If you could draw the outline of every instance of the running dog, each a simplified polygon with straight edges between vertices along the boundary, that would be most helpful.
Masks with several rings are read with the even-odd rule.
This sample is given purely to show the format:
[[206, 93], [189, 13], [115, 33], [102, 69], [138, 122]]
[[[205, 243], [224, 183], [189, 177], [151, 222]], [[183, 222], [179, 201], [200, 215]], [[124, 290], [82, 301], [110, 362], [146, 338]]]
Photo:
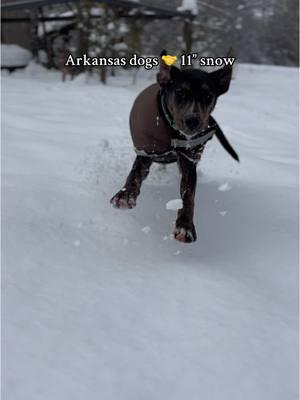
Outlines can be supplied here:
[[[183, 204], [182, 208], [178, 210], [174, 234], [175, 239], [181, 242], [190, 243], [196, 241], [197, 237], [193, 221], [194, 213], [194, 203], [197, 177], [196, 168], [207, 142], [215, 134], [228, 152], [238, 161], [238, 156], [230, 145], [216, 122], [211, 115], [215, 107], [218, 97], [228, 91], [232, 75], [232, 66], [226, 66], [210, 73], [197, 69], [179, 69], [174, 66], [168, 66], [161, 58], [159, 71], [157, 75], [157, 83], [151, 85], [142, 91], [135, 100], [130, 115], [130, 129], [133, 143], [137, 155], [123, 188], [112, 197], [111, 203], [115, 208], [128, 209], [135, 207], [137, 198], [141, 189], [142, 181], [147, 177], [152, 162], [166, 163], [177, 162], [181, 173], [180, 191]], [[166, 55], [166, 51], [162, 51], [161, 56]]]

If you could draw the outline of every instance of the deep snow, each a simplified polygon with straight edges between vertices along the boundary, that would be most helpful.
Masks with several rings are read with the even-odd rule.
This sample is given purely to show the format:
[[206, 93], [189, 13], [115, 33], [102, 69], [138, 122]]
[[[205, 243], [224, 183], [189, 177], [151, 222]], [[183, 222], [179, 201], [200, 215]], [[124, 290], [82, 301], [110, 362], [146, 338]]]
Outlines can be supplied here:
[[229, 94], [220, 99], [214, 114], [240, 155], [241, 164], [234, 162], [213, 138], [199, 167], [195, 221], [199, 240], [193, 245], [179, 244], [170, 237], [177, 211], [166, 209], [166, 203], [179, 197], [179, 177], [175, 164], [164, 170], [154, 167], [143, 187], [136, 210], [121, 211], [110, 208], [109, 199], [123, 184], [134, 156], [128, 129], [128, 113], [136, 93], [151, 81], [153, 72], [145, 73], [136, 86], [124, 77], [111, 79], [107, 87], [80, 77], [71, 82], [61, 83], [59, 74], [31, 65], [25, 70], [2, 78], [2, 149], [3, 219], [2, 242], [4, 297], [3, 295], [4, 400], [182, 400], [297, 400], [297, 298], [298, 285], [297, 262], [297, 221], [298, 129], [297, 70], [291, 68], [239, 65]]

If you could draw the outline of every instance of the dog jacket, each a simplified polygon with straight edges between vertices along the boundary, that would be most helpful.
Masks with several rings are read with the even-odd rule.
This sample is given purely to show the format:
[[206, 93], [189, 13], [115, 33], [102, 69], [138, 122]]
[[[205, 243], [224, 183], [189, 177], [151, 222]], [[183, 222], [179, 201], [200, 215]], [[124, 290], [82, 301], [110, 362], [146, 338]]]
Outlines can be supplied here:
[[206, 142], [212, 138], [214, 133], [228, 152], [238, 161], [238, 156], [232, 148], [215, 120], [211, 116], [209, 122], [209, 128], [190, 137], [184, 135], [177, 130], [168, 111], [164, 102], [164, 95], [158, 84], [153, 84], [145, 88], [137, 97], [130, 112], [130, 129], [133, 143], [137, 155], [151, 157], [153, 161], [162, 162], [173, 162], [177, 160], [177, 153], [181, 154], [193, 162], [198, 162], [204, 149]]

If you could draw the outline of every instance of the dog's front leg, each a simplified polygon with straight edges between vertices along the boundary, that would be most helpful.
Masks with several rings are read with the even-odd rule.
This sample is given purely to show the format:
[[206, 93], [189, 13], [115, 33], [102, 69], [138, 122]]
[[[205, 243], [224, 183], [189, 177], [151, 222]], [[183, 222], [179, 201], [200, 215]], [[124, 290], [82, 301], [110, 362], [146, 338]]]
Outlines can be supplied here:
[[193, 221], [194, 213], [194, 202], [196, 187], [197, 179], [196, 164], [179, 154], [178, 157], [178, 164], [181, 174], [182, 174], [180, 188], [181, 197], [183, 202], [183, 206], [178, 212], [174, 234], [175, 239], [179, 241], [188, 243], [196, 241], [197, 237]]
[[130, 209], [136, 206], [136, 200], [140, 192], [142, 182], [147, 176], [149, 172], [152, 161], [150, 157], [137, 156], [123, 188], [118, 192], [114, 195], [110, 201], [115, 208], [119, 208]]

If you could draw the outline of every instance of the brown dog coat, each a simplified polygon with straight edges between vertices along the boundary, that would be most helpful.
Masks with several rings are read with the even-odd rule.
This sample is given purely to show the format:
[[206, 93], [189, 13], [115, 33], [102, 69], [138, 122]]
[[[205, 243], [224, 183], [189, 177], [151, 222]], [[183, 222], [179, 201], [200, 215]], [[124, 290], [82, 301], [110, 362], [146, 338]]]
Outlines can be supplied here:
[[181, 153], [187, 158], [194, 162], [198, 162], [204, 149], [206, 142], [212, 138], [215, 133], [223, 146], [230, 153], [234, 159], [239, 160], [237, 155], [225, 137], [215, 120], [211, 116], [209, 123], [210, 127], [203, 132], [201, 132], [191, 138], [188, 138], [182, 135], [171, 126], [171, 121], [168, 121], [168, 117], [162, 108], [160, 88], [159, 84], [152, 84], [143, 90], [137, 97], [133, 105], [130, 115], [130, 130], [135, 150], [138, 155], [150, 157], [155, 161], [160, 162], [174, 162], [177, 158], [177, 153]]
[[159, 110], [159, 98], [160, 88], [158, 84], [152, 84], [143, 90], [137, 97], [133, 105], [130, 115], [130, 126], [131, 134], [134, 146], [138, 154], [153, 155], [151, 156], [163, 155], [172, 151], [171, 142], [172, 132], [173, 130], [165, 119], [161, 114]]

